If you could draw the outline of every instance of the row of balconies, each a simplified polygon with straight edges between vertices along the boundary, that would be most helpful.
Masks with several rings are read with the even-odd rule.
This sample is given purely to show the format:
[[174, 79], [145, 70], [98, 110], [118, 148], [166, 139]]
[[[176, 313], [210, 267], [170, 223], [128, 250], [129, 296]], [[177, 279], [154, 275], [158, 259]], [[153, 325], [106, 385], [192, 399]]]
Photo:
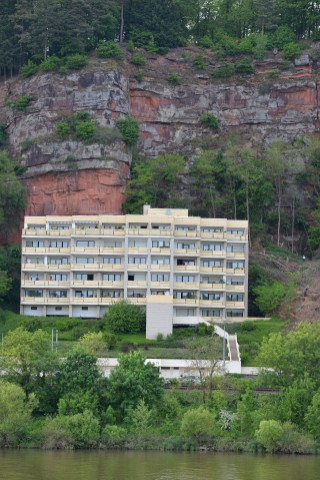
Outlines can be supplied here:
[[170, 237], [191, 238], [222, 239], [240, 241], [247, 241], [247, 235], [235, 235], [225, 232], [202, 232], [198, 230], [191, 231], [166, 229], [144, 229], [122, 228], [114, 229], [94, 228], [84, 229], [57, 230], [51, 229], [47, 230], [43, 228], [39, 229], [27, 229], [22, 230], [22, 235], [29, 238], [34, 237], [67, 237], [78, 236], [95, 237], [99, 236], [106, 237], [124, 237], [125, 235], [129, 236], [158, 237]]
[[[73, 254], [100, 255], [112, 254], [124, 256], [125, 252], [124, 248], [88, 247], [73, 247], [65, 248], [43, 247], [23, 247], [23, 255], [43, 255], [47, 254], [56, 255], [69, 255]], [[179, 249], [175, 248], [173, 252], [175, 256], [184, 256], [189, 255], [193, 256], [227, 258], [245, 258], [245, 252], [231, 252], [224, 250], [212, 250], [190, 249]], [[148, 249], [143, 247], [128, 247], [128, 254], [137, 254], [148, 255]], [[151, 248], [149, 253], [154, 254], [168, 255], [172, 254], [170, 248]]]
[[[86, 280], [61, 281], [41, 280], [22, 280], [22, 287], [25, 288], [31, 287], [44, 288], [72, 288], [85, 287], [90, 289], [93, 288], [106, 287], [113, 288], [124, 288], [124, 281], [116, 281], [94, 280], [90, 281]], [[193, 288], [197, 290], [214, 291], [224, 291], [244, 292], [244, 285], [229, 285], [218, 283], [217, 284], [211, 283], [192, 283], [174, 282], [172, 286], [176, 289]], [[150, 288], [170, 288], [170, 282], [160, 281], [150, 281]], [[147, 281], [128, 281], [127, 284], [128, 288], [142, 287], [147, 288]]]
[[[38, 264], [24, 263], [22, 266], [22, 271], [38, 272], [49, 271], [53, 272], [70, 271], [98, 271], [111, 272], [115, 271], [120, 272], [124, 272], [125, 268], [123, 264]], [[203, 273], [211, 273], [216, 274], [220, 273], [240, 275], [244, 275], [245, 271], [244, 268], [235, 268], [215, 267], [207, 267], [201, 266], [194, 269], [187, 269], [184, 267], [180, 269], [174, 268], [172, 272], [179, 271], [193, 271]], [[148, 270], [147, 265], [130, 264], [128, 266], [128, 270]], [[156, 265], [150, 267], [150, 271], [155, 270], [157, 271], [162, 270], [171, 270], [162, 264], [162, 266]]]
[[[110, 304], [121, 301], [124, 298], [102, 297], [21, 297], [21, 304], [41, 305], [48, 304], [57, 305], [92, 304]], [[208, 308], [230, 308], [245, 309], [244, 302], [230, 302], [196, 299], [179, 299], [173, 298], [173, 305], [201, 307]], [[146, 297], [127, 297], [128, 302], [136, 304], [146, 304]]]

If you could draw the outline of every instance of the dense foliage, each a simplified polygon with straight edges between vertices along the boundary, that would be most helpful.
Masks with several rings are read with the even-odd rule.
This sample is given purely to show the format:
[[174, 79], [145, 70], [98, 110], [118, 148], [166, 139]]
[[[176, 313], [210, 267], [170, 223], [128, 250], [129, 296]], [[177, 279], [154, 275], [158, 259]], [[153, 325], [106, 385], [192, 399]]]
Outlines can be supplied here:
[[[261, 365], [275, 369], [263, 372], [257, 381], [220, 377], [216, 369], [214, 377], [215, 389], [207, 389], [207, 397], [203, 396], [204, 383], [189, 391], [179, 391], [173, 387], [170, 391], [165, 391], [157, 368], [146, 362], [141, 352], [121, 354], [118, 359], [118, 366], [113, 369], [109, 378], [104, 378], [96, 363], [96, 357], [84, 349], [76, 347], [60, 360], [51, 350], [50, 339], [41, 329], [30, 333], [20, 327], [6, 334], [2, 352], [0, 368], [8, 373], [0, 380], [0, 447], [16, 447], [29, 445], [53, 449], [88, 448], [106, 447], [180, 449], [198, 448], [204, 444], [218, 449], [296, 453], [314, 453], [319, 439], [319, 384], [319, 357], [317, 353], [320, 336], [320, 325], [303, 323], [288, 334], [274, 334], [263, 341], [260, 358]], [[255, 393], [255, 386], [277, 387], [274, 393]], [[208, 333], [196, 344], [200, 346], [212, 342], [212, 337]], [[196, 359], [198, 348], [194, 352]]]
[[131, 42], [131, 46], [142, 47], [152, 52], [164, 53], [169, 48], [186, 45], [190, 40], [204, 48], [214, 48], [227, 54], [254, 53], [259, 57], [265, 48], [283, 48], [288, 44], [292, 45], [285, 48], [288, 58], [297, 52], [296, 39], [307, 38], [319, 39], [320, 10], [317, 3], [306, 0], [270, 0], [266, 2], [261, 0], [247, 0], [240, 2], [233, 0], [136, 0], [85, 0], [71, 1], [47, 0], [40, 2], [33, 0], [2, 0], [0, 16], [0, 74], [7, 75], [18, 71], [23, 64], [29, 65], [23, 72], [31, 72], [34, 68], [30, 60], [36, 64], [52, 56], [62, 57], [74, 54], [84, 54], [98, 47], [97, 53], [103, 56], [120, 57], [120, 53], [104, 43], [112, 41]]

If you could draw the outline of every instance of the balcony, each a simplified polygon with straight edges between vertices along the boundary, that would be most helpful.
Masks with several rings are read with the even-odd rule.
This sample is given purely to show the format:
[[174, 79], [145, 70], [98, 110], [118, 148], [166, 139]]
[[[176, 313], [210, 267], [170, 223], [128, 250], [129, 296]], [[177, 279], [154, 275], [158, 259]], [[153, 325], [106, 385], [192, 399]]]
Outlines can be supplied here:
[[199, 236], [199, 234], [197, 230], [196, 229], [194, 230], [174, 230], [174, 236], [176, 237], [180, 237], [184, 238], [188, 237], [195, 238]]
[[29, 279], [23, 280], [22, 278], [22, 286], [23, 288], [32, 287], [36, 287], [41, 288], [50, 287], [55, 288], [60, 287], [64, 287], [69, 288], [71, 282], [67, 281], [62, 281], [44, 280], [27, 280]]
[[245, 258], [245, 253], [243, 252], [227, 252], [226, 254], [227, 258], [238, 258], [242, 259]]
[[245, 273], [245, 272], [244, 268], [227, 268], [226, 271], [227, 274], [229, 274], [244, 275]]
[[223, 232], [201, 232], [200, 235], [201, 239], [224, 239], [226, 234]]
[[195, 282], [174, 282], [174, 286], [173, 284], [174, 289], [198, 289], [199, 284]]
[[224, 267], [210, 267], [200, 266], [200, 272], [203, 273], [223, 273], [224, 269]]
[[178, 298], [174, 298], [173, 300], [173, 304], [176, 305], [184, 305], [193, 306], [197, 307], [199, 304], [199, 299], [195, 298], [184, 298], [180, 299]]
[[100, 271], [107, 272], [118, 271], [123, 272], [124, 270], [124, 264], [113, 264], [103, 263], [99, 265], [100, 269]]
[[150, 270], [153, 271], [169, 271], [170, 269], [170, 265], [168, 264], [151, 264], [150, 266]]
[[70, 255], [71, 249], [70, 247], [59, 248], [53, 247], [48, 247], [45, 249], [45, 253], [55, 255]]
[[46, 302], [47, 298], [43, 297], [28, 297], [22, 296], [21, 299], [21, 304], [30, 304], [34, 305], [35, 304], [40, 305], [44, 305]]
[[127, 297], [127, 301], [130, 303], [135, 304], [140, 304], [145, 305], [146, 303], [146, 297]]
[[44, 247], [23, 247], [23, 252], [25, 255], [30, 254], [39, 254], [39, 255], [47, 253], [46, 252], [46, 248]]
[[225, 306], [225, 305], [224, 301], [220, 300], [208, 300], [200, 299], [200, 307], [211, 308], [209, 307], [217, 308], [221, 308]]
[[111, 281], [101, 280], [103, 281], [99, 281], [99, 287], [114, 288], [118, 288], [123, 289], [124, 287], [124, 281]]
[[248, 238], [247, 235], [235, 235], [228, 233], [226, 233], [226, 239], [232, 241], [234, 241], [247, 242]]
[[148, 265], [147, 264], [143, 264], [129, 263], [127, 268], [128, 270], [132, 270], [136, 271], [137, 270], [141, 270], [146, 271], [148, 269]]
[[199, 268], [195, 265], [174, 265], [174, 271], [180, 272], [181, 271], [197, 271], [198, 269]]
[[124, 300], [124, 298], [122, 297], [100, 297], [99, 300], [99, 304], [106, 305], [112, 305], [112, 304], [120, 302]]
[[139, 287], [146, 288], [147, 284], [147, 282], [145, 281], [138, 281], [134, 280], [132, 281], [128, 281], [127, 284], [128, 288], [137, 288]]
[[199, 256], [200, 252], [200, 250], [198, 249], [177, 249], [177, 247], [174, 251], [174, 255], [177, 256], [181, 255], [182, 256], [188, 255], [195, 256]]
[[72, 297], [71, 300], [71, 302], [73, 305], [80, 304], [84, 305], [89, 304], [91, 305], [94, 304], [98, 305], [99, 301], [98, 297]]
[[125, 229], [123, 228], [110, 229], [106, 228], [101, 228], [99, 234], [103, 236], [116, 237], [121, 237], [125, 236]]
[[215, 257], [224, 258], [226, 255], [226, 251], [224, 250], [201, 250], [201, 257]]
[[200, 290], [224, 290], [225, 288], [225, 284], [219, 283], [200, 283]]
[[144, 229], [127, 228], [127, 235], [130, 236], [148, 236], [150, 235], [150, 231], [148, 228]]
[[28, 237], [28, 238], [32, 237], [47, 236], [47, 232], [49, 232], [49, 230], [47, 230], [44, 228], [35, 229], [31, 229], [27, 228], [22, 230], [22, 237]]
[[146, 255], [148, 253], [147, 246], [143, 247], [130, 247], [129, 245], [128, 249], [128, 253], [131, 254], [142, 254]]
[[72, 263], [71, 266], [71, 270], [79, 271], [83, 270], [88, 271], [95, 271], [99, 270], [99, 264], [95, 263], [81, 264]]
[[78, 235], [83, 236], [98, 236], [100, 232], [100, 230], [98, 227], [94, 228], [87, 228], [83, 227], [79, 228], [80, 227], [76, 228], [75, 228], [73, 232], [73, 235], [78, 236]]
[[165, 288], [169, 289], [170, 287], [170, 282], [168, 281], [151, 281], [151, 288]]
[[100, 247], [100, 254], [111, 254], [124, 255], [124, 248], [122, 247]]
[[169, 256], [171, 253], [170, 248], [168, 247], [152, 247], [151, 250], [151, 254], [164, 254]]
[[86, 247], [72, 246], [71, 251], [72, 254], [88, 254], [86, 255], [94, 254], [98, 255], [100, 252], [100, 251], [99, 247]]
[[73, 280], [73, 281], [70, 286], [76, 288], [81, 287], [85, 287], [88, 289], [94, 288], [98, 288], [99, 286], [99, 281], [97, 280]]
[[244, 292], [245, 288], [244, 284], [240, 285], [233, 285], [227, 284], [226, 286], [226, 290], [229, 291], [231, 291]]
[[210, 323], [222, 323], [226, 320], [222, 317], [214, 317], [210, 316], [212, 317], [200, 317], [204, 320]]
[[244, 301], [226, 301], [226, 307], [229, 308], [236, 308], [243, 309], [245, 308]]
[[167, 236], [165, 237], [172, 236], [173, 232], [172, 229], [152, 229], [152, 227], [149, 231], [150, 236], [155, 237], [160, 237]]
[[46, 302], [46, 303], [51, 304], [57, 304], [61, 305], [61, 304], [65, 305], [69, 305], [70, 301], [70, 299], [69, 297], [65, 298], [59, 297], [48, 297], [50, 298], [45, 298]]

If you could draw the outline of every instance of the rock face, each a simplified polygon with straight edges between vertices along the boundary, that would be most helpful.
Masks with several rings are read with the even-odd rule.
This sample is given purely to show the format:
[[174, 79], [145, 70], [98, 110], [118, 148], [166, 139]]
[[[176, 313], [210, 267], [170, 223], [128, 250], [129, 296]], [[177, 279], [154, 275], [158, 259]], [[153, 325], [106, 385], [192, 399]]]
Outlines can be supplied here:
[[[305, 55], [283, 73], [279, 69], [281, 59], [276, 56], [255, 64], [256, 74], [222, 81], [211, 78], [210, 72], [218, 66], [208, 57], [206, 71], [197, 71], [190, 60], [195, 51], [189, 49], [174, 51], [164, 57], [149, 57], [143, 79], [135, 80], [138, 70], [125, 60], [120, 64], [110, 61], [91, 60], [89, 66], [82, 71], [64, 76], [56, 74], [38, 74], [28, 79], [16, 78], [0, 84], [0, 122], [6, 125], [12, 154], [21, 157], [27, 169], [23, 179], [27, 190], [27, 214], [37, 215], [54, 214], [75, 214], [120, 213], [132, 158], [132, 152], [114, 132], [115, 121], [128, 115], [136, 119], [140, 126], [139, 155], [156, 156], [160, 153], [177, 152], [191, 156], [206, 148], [213, 148], [224, 135], [231, 131], [238, 131], [252, 145], [264, 144], [276, 139], [292, 141], [295, 137], [317, 132], [319, 128], [319, 86], [310, 61]], [[59, 140], [56, 134], [55, 122], [75, 112], [88, 112], [103, 131], [94, 144], [87, 145], [75, 140]], [[219, 130], [215, 131], [201, 127], [201, 114], [212, 112], [219, 119]], [[33, 97], [25, 111], [16, 111], [13, 101], [22, 96]], [[180, 75], [180, 84], [172, 85], [166, 79], [169, 73], [174, 72]]]

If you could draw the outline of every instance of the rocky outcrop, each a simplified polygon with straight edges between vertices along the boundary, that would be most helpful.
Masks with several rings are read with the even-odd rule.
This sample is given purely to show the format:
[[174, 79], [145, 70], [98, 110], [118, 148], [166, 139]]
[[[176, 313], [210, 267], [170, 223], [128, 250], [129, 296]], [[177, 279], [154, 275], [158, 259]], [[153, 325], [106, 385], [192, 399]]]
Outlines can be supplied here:
[[[24, 178], [28, 199], [26, 213], [35, 215], [56, 214], [120, 213], [132, 155], [131, 151], [118, 136], [112, 134], [117, 119], [131, 114], [140, 125], [139, 155], [152, 156], [167, 152], [179, 152], [191, 157], [204, 148], [214, 148], [229, 131], [239, 131], [249, 144], [258, 145], [277, 139], [292, 141], [295, 137], [317, 132], [319, 127], [319, 109], [318, 82], [309, 58], [305, 56], [291, 65], [289, 70], [280, 71], [281, 59], [272, 54], [268, 60], [257, 62], [255, 75], [245, 75], [222, 81], [212, 78], [210, 72], [219, 65], [207, 54], [207, 68], [203, 71], [196, 70], [192, 63], [192, 57], [196, 52], [192, 48], [173, 52], [163, 57], [149, 56], [143, 79], [137, 80], [138, 69], [125, 60], [121, 63], [91, 59], [89, 66], [80, 72], [65, 75], [53, 74], [38, 74], [28, 79], [16, 78], [0, 84], [0, 122], [6, 124], [12, 154], [20, 157], [27, 168]], [[55, 122], [74, 112], [88, 112], [104, 130], [95, 142], [89, 145], [73, 140], [58, 140], [56, 133]], [[219, 120], [219, 131], [203, 128], [199, 119], [204, 112], [213, 113]], [[33, 97], [25, 111], [17, 111], [13, 106], [15, 100], [22, 96]], [[174, 72], [180, 75], [180, 84], [172, 85], [167, 80], [168, 74]]]

